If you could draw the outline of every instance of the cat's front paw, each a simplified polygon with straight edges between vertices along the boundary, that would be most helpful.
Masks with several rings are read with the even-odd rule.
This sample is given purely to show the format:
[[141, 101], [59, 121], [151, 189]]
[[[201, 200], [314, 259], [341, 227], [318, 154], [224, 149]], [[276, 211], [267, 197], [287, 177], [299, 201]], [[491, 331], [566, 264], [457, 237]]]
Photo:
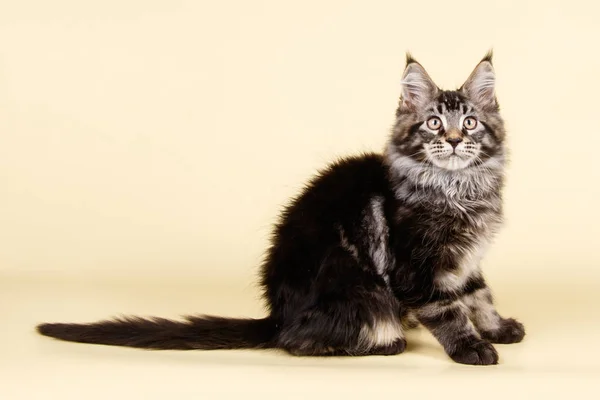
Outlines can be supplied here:
[[461, 344], [451, 353], [448, 354], [455, 362], [463, 364], [474, 365], [494, 365], [498, 363], [498, 355], [495, 349], [491, 343], [482, 340], [470, 343]]
[[521, 323], [512, 318], [505, 319], [501, 319], [500, 326], [497, 330], [481, 332], [481, 336], [485, 339], [493, 343], [504, 344], [508, 344], [521, 342], [525, 335], [525, 328]]

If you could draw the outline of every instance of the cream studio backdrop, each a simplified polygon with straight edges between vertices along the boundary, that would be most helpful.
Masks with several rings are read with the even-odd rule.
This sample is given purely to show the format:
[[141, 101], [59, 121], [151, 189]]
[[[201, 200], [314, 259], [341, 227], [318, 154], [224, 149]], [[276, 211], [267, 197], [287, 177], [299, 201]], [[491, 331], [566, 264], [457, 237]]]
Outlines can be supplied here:
[[[117, 1], [91, 2], [26, 0], [0, 3], [0, 314], [3, 321], [0, 396], [5, 399], [107, 397], [159, 398], [187, 394], [220, 396], [282, 394], [287, 398], [325, 397], [338, 392], [358, 397], [368, 393], [475, 393], [556, 396], [575, 392], [591, 396], [600, 367], [598, 303], [600, 286], [599, 257], [596, 244], [599, 232], [597, 148], [600, 144], [597, 119], [600, 55], [595, 49], [600, 33], [596, 20], [600, 6], [588, 1], [416, 2], [376, 1]], [[506, 224], [483, 264], [501, 312], [521, 318], [529, 333], [522, 345], [499, 346], [501, 365], [487, 369], [454, 365], [426, 331], [410, 333], [408, 352], [397, 357], [350, 359], [295, 359], [276, 352], [149, 352], [56, 342], [34, 335], [33, 326], [40, 321], [89, 321], [123, 313], [172, 317], [197, 312], [236, 316], [263, 316], [255, 275], [278, 211], [316, 170], [338, 156], [382, 148], [394, 119], [406, 49], [411, 51], [443, 88], [459, 86], [489, 47], [494, 47], [499, 99], [507, 125], [511, 157], [505, 194]]]

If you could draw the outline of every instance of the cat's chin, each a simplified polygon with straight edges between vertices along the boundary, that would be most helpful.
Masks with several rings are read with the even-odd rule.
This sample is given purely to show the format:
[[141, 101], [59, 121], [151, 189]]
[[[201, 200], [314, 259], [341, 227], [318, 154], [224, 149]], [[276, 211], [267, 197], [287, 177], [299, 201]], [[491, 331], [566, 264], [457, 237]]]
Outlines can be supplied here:
[[432, 164], [439, 168], [449, 171], [459, 171], [465, 169], [469, 167], [471, 163], [471, 159], [459, 155], [455, 153], [446, 157], [440, 158], [433, 158], [430, 160]]

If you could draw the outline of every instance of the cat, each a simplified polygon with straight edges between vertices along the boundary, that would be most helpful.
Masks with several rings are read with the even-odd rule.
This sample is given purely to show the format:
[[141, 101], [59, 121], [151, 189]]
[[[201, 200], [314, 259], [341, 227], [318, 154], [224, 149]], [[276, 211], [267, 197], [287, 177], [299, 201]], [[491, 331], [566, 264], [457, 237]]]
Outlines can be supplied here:
[[501, 317], [495, 308], [491, 292], [481, 272], [480, 261], [502, 222], [502, 192], [506, 159], [505, 130], [495, 92], [495, 76], [491, 50], [479, 63], [462, 86], [456, 90], [441, 90], [432, 80], [422, 65], [408, 54], [402, 80], [402, 90], [391, 135], [382, 154], [366, 153], [337, 160], [320, 171], [284, 210], [274, 229], [272, 240], [261, 269], [261, 283], [269, 314], [263, 319], [240, 319], [209, 316], [191, 316], [182, 321], [153, 318], [126, 317], [86, 324], [48, 323], [38, 325], [37, 330], [44, 335], [68, 341], [153, 349], [282, 349], [296, 356], [355, 356], [400, 354], [406, 349], [405, 330], [421, 325], [429, 330], [454, 362], [475, 365], [498, 364], [498, 355], [492, 343], [519, 343], [525, 335], [524, 325], [514, 319]]

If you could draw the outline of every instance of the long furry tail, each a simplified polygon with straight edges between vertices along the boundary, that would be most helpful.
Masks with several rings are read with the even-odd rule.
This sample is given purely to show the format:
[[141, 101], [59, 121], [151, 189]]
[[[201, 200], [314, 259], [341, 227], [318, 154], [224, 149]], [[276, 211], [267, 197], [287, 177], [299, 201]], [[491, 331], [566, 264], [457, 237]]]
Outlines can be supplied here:
[[272, 318], [258, 319], [237, 319], [208, 316], [190, 316], [181, 321], [177, 321], [160, 318], [149, 318], [129, 317], [86, 324], [56, 323], [45, 323], [37, 326], [37, 330], [40, 334], [62, 340], [74, 342], [163, 350], [190, 350], [199, 349], [204, 350], [231, 349], [272, 348], [277, 327]]

